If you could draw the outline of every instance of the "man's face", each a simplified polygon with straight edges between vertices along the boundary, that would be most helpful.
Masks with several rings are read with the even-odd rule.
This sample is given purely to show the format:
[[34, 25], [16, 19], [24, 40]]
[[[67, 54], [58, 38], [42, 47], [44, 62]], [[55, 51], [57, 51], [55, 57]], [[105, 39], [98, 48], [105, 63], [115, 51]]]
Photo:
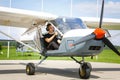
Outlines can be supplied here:
[[54, 32], [54, 28], [51, 24], [51, 26], [49, 26], [49, 30], [50, 32]]

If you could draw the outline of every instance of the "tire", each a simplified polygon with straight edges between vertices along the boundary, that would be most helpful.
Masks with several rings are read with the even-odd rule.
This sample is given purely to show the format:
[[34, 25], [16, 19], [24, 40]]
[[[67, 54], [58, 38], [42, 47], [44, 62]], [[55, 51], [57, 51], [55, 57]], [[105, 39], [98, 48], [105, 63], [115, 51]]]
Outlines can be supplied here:
[[35, 73], [35, 65], [32, 63], [28, 63], [26, 66], [26, 74], [29, 75], [34, 75]]
[[81, 64], [81, 65], [79, 69], [79, 74], [80, 78], [84, 79], [88, 79], [90, 76], [92, 68], [90, 63], [85, 63]]

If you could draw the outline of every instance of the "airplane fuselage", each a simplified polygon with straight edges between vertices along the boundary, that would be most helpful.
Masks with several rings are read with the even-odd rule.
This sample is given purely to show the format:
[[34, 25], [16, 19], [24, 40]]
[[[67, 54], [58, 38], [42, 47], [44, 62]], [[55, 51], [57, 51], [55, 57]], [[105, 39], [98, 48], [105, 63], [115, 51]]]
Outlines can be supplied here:
[[46, 55], [49, 56], [93, 56], [98, 54], [102, 51], [104, 47], [104, 42], [103, 44], [102, 40], [97, 40], [93, 39], [86, 41], [74, 46], [70, 46], [70, 44], [74, 44], [77, 40], [81, 39], [85, 36], [92, 33], [94, 30], [95, 29], [73, 29], [75, 30], [71, 30], [65, 33], [63, 37], [62, 41], [58, 50], [53, 50], [47, 51]]
[[89, 29], [84, 23], [83, 21], [82, 23], [82, 20], [78, 18], [57, 18], [56, 20], [52, 20], [51, 23], [53, 23], [53, 25], [59, 29], [63, 34], [62, 40], [58, 50], [48, 50], [45, 54], [45, 56], [93, 56], [98, 54], [102, 51], [104, 47], [104, 42], [103, 44], [102, 40], [91, 39], [83, 42], [79, 44], [74, 46], [70, 46], [70, 44], [74, 44], [76, 41], [80, 40], [84, 37], [94, 32], [95, 29]]

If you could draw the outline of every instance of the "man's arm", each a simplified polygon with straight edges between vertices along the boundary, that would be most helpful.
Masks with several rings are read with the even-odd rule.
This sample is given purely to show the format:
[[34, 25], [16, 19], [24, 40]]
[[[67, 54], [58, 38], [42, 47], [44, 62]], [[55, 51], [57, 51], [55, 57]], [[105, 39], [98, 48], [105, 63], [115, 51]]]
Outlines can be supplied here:
[[45, 38], [45, 41], [49, 43], [53, 40], [56, 35], [58, 35], [58, 33], [56, 31], [55, 34], [49, 38]]

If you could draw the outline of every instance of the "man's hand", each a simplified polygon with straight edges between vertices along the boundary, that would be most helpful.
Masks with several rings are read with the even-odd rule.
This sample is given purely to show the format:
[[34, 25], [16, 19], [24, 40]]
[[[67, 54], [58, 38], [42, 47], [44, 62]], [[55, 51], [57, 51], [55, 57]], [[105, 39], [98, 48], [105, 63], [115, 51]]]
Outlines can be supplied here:
[[61, 40], [57, 40], [57, 41], [60, 45], [61, 41]]
[[55, 33], [56, 37], [58, 34], [56, 31]]

